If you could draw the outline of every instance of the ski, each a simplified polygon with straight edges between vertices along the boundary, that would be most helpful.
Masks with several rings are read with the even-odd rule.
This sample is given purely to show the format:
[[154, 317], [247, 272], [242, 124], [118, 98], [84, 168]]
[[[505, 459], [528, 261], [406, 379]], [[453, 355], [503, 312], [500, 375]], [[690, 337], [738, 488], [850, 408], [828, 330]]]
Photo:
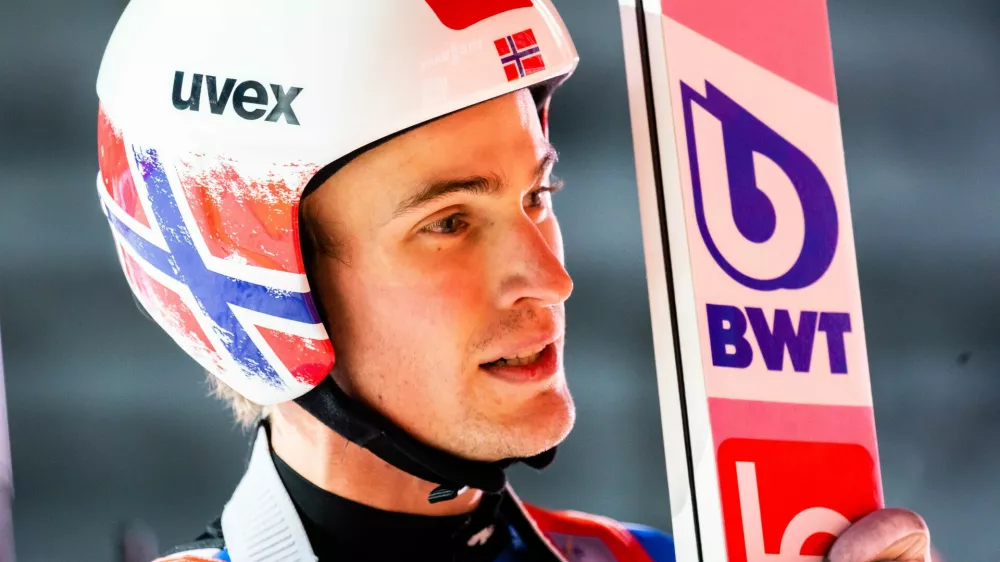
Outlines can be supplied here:
[[818, 562], [837, 535], [852, 522], [883, 505], [876, 437], [826, 0], [619, 0], [669, 491], [677, 560], [710, 562]]

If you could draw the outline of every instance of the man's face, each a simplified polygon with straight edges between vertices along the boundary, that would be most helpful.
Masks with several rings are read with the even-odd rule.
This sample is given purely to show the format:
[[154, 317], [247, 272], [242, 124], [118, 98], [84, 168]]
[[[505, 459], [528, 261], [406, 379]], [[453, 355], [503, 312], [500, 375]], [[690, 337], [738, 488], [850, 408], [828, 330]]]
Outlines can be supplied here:
[[563, 374], [564, 306], [573, 284], [564, 267], [561, 234], [551, 205], [550, 174], [555, 155], [543, 134], [531, 95], [523, 90], [465, 110], [425, 125], [383, 144], [352, 161], [303, 202], [303, 211], [331, 252], [319, 252], [311, 274], [326, 312], [337, 359], [335, 375], [348, 392], [364, 401], [423, 442], [470, 459], [488, 460], [535, 455], [561, 442], [572, 427], [576, 412]]

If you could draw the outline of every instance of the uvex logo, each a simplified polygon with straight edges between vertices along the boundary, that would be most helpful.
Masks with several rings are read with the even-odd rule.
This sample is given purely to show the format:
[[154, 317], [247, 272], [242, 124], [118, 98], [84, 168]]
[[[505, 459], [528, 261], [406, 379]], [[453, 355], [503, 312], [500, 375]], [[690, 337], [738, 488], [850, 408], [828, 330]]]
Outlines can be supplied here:
[[218, 78], [211, 75], [193, 74], [190, 86], [185, 98], [184, 88], [185, 76], [184, 71], [175, 71], [172, 100], [175, 108], [179, 110], [200, 111], [202, 85], [206, 85], [209, 108], [212, 114], [223, 115], [231, 99], [234, 112], [240, 117], [247, 120], [257, 120], [266, 115], [266, 121], [277, 122], [283, 115], [288, 124], [300, 125], [291, 105], [303, 88], [291, 87], [286, 90], [282, 85], [269, 84], [275, 101], [272, 108], [268, 90], [259, 81], [249, 80], [237, 83], [237, 79], [227, 77], [220, 87]]
[[852, 522], [879, 507], [880, 501], [874, 461], [866, 449], [856, 444], [780, 441], [732, 438], [723, 442], [718, 449], [718, 471], [729, 562], [818, 562], [837, 536]]

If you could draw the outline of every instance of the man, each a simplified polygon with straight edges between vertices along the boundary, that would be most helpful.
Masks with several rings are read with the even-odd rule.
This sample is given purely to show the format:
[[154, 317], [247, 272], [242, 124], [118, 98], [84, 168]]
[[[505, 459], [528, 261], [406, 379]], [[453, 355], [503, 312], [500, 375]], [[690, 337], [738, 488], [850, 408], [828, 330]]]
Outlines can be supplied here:
[[[572, 291], [551, 199], [556, 153], [546, 137], [550, 93], [574, 70], [578, 58], [568, 34], [549, 0], [396, 0], [390, 2], [219, 0], [213, 2], [133, 0], [111, 38], [98, 81], [101, 172], [98, 186], [130, 287], [151, 316], [217, 379], [218, 388], [245, 422], [260, 420], [248, 470], [219, 519], [195, 542], [164, 558], [171, 561], [386, 560], [673, 560], [672, 542], [656, 530], [577, 513], [547, 511], [522, 504], [507, 484], [503, 470], [516, 461], [544, 468], [574, 424], [575, 411], [562, 366], [565, 301]], [[925, 560], [929, 537], [918, 515], [884, 510], [852, 526], [833, 547], [832, 561]]]

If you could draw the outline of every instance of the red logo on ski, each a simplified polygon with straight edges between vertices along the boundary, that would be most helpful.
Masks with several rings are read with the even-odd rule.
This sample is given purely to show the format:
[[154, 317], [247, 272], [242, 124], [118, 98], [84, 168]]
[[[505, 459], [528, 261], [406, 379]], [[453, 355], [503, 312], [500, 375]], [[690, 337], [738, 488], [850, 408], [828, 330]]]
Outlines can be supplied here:
[[823, 556], [838, 534], [852, 522], [880, 507], [878, 480], [874, 461], [868, 451], [860, 445], [848, 444], [739, 439], [725, 440], [718, 449], [717, 461], [729, 562], [750, 562], [798, 560], [800, 556]]

